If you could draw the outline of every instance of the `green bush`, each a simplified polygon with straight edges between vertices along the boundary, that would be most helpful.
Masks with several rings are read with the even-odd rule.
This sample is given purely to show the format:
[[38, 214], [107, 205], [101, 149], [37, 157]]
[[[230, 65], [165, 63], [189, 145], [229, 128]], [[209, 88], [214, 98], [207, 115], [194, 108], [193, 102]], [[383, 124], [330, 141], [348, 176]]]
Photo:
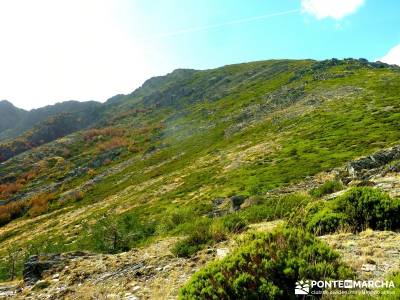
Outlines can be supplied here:
[[212, 236], [210, 232], [209, 227], [204, 225], [202, 225], [197, 228], [186, 238], [176, 243], [172, 251], [176, 256], [181, 257], [190, 257], [198, 251], [205, 247], [212, 240]]
[[400, 221], [399, 217], [400, 213], [400, 203], [399, 199], [391, 199], [389, 195], [373, 188], [367, 187], [360, 187], [358, 188], [354, 188], [350, 190], [341, 197], [337, 198], [337, 210], [347, 215], [351, 224], [353, 224], [355, 231], [362, 231], [368, 227], [373, 229], [380, 230], [396, 229], [400, 227]]
[[150, 223], [148, 224], [143, 224], [138, 220], [136, 216], [127, 214], [127, 215], [120, 216], [106, 215], [102, 217], [92, 226], [88, 230], [88, 234], [78, 241], [79, 247], [85, 249], [98, 252], [109, 253], [116, 253], [128, 250], [136, 246], [141, 241], [153, 235], [155, 231], [155, 225]]
[[224, 228], [229, 232], [234, 233], [238, 233], [242, 232], [246, 229], [247, 225], [247, 222], [242, 218], [236, 214], [231, 214], [233, 215], [229, 215], [222, 219], [222, 223]]
[[343, 184], [340, 181], [334, 180], [330, 181], [328, 181], [326, 182], [320, 186], [311, 190], [310, 193], [311, 196], [318, 198], [323, 196], [329, 194], [342, 190], [344, 188]]
[[277, 197], [273, 197], [266, 199], [260, 201], [261, 203], [252, 206], [242, 211], [239, 211], [238, 214], [248, 223], [253, 223], [263, 221], [268, 221], [285, 218], [292, 218], [292, 214], [295, 213], [296, 214], [299, 210], [307, 205], [313, 199], [306, 194], [298, 193], [289, 194]]
[[295, 282], [301, 279], [322, 280], [352, 277], [352, 271], [339, 261], [339, 255], [331, 250], [328, 246], [318, 240], [311, 234], [299, 229], [280, 228], [271, 233], [260, 233], [250, 235], [237, 250], [220, 261], [213, 262], [194, 275], [191, 279], [180, 291], [180, 299], [297, 299], [294, 294]]
[[297, 218], [298, 223], [302, 223], [308, 230], [318, 234], [323, 234], [335, 232], [339, 229], [347, 228], [355, 232], [359, 232], [368, 228], [376, 230], [394, 230], [400, 228], [400, 222], [398, 217], [400, 213], [400, 199], [392, 199], [385, 193], [370, 187], [357, 187], [351, 189], [343, 195], [333, 200], [323, 200], [312, 203], [307, 206], [305, 210], [305, 216], [300, 214]]
[[341, 229], [347, 228], [349, 224], [347, 214], [335, 212], [328, 208], [318, 212], [311, 217], [307, 224], [307, 229], [319, 235], [321, 235], [329, 233], [334, 232]]

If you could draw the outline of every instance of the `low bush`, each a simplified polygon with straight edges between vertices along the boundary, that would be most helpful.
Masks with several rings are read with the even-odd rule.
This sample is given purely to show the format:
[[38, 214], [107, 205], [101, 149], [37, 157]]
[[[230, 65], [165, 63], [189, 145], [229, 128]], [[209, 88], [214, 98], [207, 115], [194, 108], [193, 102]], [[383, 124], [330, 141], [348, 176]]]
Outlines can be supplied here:
[[176, 243], [172, 251], [176, 256], [181, 257], [189, 257], [191, 256], [201, 249], [206, 245], [213, 239], [208, 226], [203, 225], [197, 228], [186, 238]]
[[3, 184], [0, 184], [0, 199], [4, 199], [5, 200], [12, 195], [16, 193], [22, 188], [22, 184], [18, 183], [7, 183]]
[[236, 214], [232, 214], [227, 216], [222, 219], [223, 228], [224, 228], [229, 232], [234, 233], [238, 233], [242, 232], [246, 229], [247, 225], [247, 222], [242, 218]]
[[30, 207], [28, 212], [29, 216], [37, 216], [44, 213], [48, 211], [49, 202], [54, 199], [54, 195], [52, 194], [43, 193], [35, 196], [30, 199]]
[[121, 137], [117, 136], [118, 137], [112, 137], [110, 140], [106, 141], [100, 143], [96, 146], [98, 150], [102, 152], [112, 150], [118, 148], [124, 147], [128, 145], [128, 142], [126, 138]]
[[26, 201], [14, 201], [7, 204], [3, 205], [0, 206], [0, 226], [5, 224], [11, 221], [24, 215], [28, 209], [29, 207], [28, 202]]
[[311, 190], [310, 193], [311, 196], [318, 198], [323, 196], [329, 194], [342, 190], [343, 190], [344, 186], [341, 182], [336, 180], [331, 180], [333, 181], [328, 181], [326, 182], [320, 186]]
[[317, 234], [324, 234], [334, 232], [344, 228], [347, 228], [354, 232], [359, 232], [368, 228], [376, 230], [394, 230], [400, 228], [400, 222], [398, 217], [400, 213], [400, 201], [398, 198], [392, 199], [389, 195], [371, 187], [357, 187], [351, 189], [343, 195], [333, 200], [327, 201], [323, 200], [309, 204], [305, 210], [305, 216], [299, 216], [298, 220], [309, 230]]
[[393, 199], [387, 194], [371, 187], [360, 187], [351, 189], [345, 194], [337, 199], [337, 210], [347, 215], [356, 232], [368, 228], [379, 230], [398, 229], [400, 226], [400, 199]]
[[294, 293], [296, 281], [303, 279], [326, 280], [330, 279], [349, 278], [353, 276], [351, 269], [341, 263], [338, 254], [334, 252], [326, 245], [317, 239], [311, 234], [299, 229], [279, 228], [273, 232], [265, 234], [261, 233], [250, 235], [237, 250], [223, 259], [210, 264], [194, 275], [191, 279], [180, 291], [180, 299], [297, 299]]
[[155, 225], [151, 223], [147, 223], [145, 224], [141, 223], [135, 215], [126, 214], [121, 216], [115, 215], [102, 215], [95, 224], [87, 228], [87, 231], [78, 242], [80, 248], [103, 253], [117, 253], [130, 250], [132, 248], [137, 246], [140, 242], [153, 235], [155, 231]]
[[343, 230], [349, 227], [349, 219], [347, 215], [339, 212], [335, 212], [328, 208], [329, 209], [324, 209], [314, 214], [310, 219], [307, 224], [307, 229], [319, 235], [330, 233], [337, 231]]
[[121, 137], [125, 135], [125, 130], [121, 129], [122, 128], [110, 127], [107, 127], [103, 128], [95, 128], [87, 130], [83, 133], [83, 137], [86, 143], [87, 142], [91, 142], [95, 139], [99, 137], [107, 136], [112, 137]]
[[252, 206], [242, 211], [238, 212], [243, 219], [248, 223], [253, 223], [263, 221], [270, 221], [278, 219], [293, 218], [293, 214], [297, 214], [299, 210], [305, 207], [309, 203], [313, 200], [309, 195], [300, 193], [292, 193], [286, 195], [260, 200], [260, 203]]

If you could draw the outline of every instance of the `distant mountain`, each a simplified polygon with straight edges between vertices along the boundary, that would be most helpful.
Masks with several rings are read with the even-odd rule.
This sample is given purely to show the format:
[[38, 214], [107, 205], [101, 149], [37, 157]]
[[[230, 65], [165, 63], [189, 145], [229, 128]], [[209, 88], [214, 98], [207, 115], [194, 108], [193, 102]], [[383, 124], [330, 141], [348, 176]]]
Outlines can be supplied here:
[[6, 100], [0, 101], [0, 141], [16, 137], [20, 135], [26, 131], [31, 129], [47, 119], [61, 113], [80, 113], [85, 112], [89, 113], [102, 105], [100, 103], [93, 101], [84, 102], [72, 101], [68, 101], [46, 106], [41, 108], [28, 111], [15, 107], [13, 104]]
[[28, 114], [28, 112], [22, 109], [17, 108], [13, 104], [6, 100], [2, 100], [1, 102], [0, 100], [0, 140], [5, 138], [6, 136], [7, 138], [8, 133], [11, 133], [13, 128], [15, 128], [16, 124], [19, 124], [24, 117]]
[[72, 101], [68, 101], [47, 106], [29, 111], [17, 108], [11, 103], [5, 100], [0, 102], [0, 162], [8, 159], [20, 153], [56, 139], [86, 127], [97, 121], [102, 109], [102, 104], [94, 101], [84, 102]]

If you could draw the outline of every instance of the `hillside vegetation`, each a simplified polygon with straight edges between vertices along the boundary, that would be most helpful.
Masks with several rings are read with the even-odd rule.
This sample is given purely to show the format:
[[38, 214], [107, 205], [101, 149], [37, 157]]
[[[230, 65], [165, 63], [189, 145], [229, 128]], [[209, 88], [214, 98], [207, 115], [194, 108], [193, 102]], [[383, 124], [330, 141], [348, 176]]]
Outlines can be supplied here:
[[[62, 132], [56, 132], [42, 124], [46, 130], [33, 130], [28, 136], [39, 136], [43, 142], [31, 144], [18, 155], [8, 155], [0, 168], [0, 255], [7, 258], [7, 253], [17, 253], [15, 274], [20, 275], [24, 260], [31, 254], [86, 250], [95, 252], [116, 253], [149, 244], [166, 236], [187, 236], [174, 250], [177, 256], [188, 256], [233, 234], [242, 232], [248, 224], [265, 220], [294, 219], [290, 216], [301, 208], [315, 206], [326, 191], [330, 193], [343, 189], [340, 182], [305, 194], [272, 195], [274, 190], [297, 184], [323, 171], [329, 171], [351, 160], [397, 144], [400, 136], [400, 67], [352, 59], [338, 60], [334, 59], [324, 61], [302, 60], [274, 60], [232, 65], [210, 70], [177, 70], [165, 76], [152, 78], [130, 95], [118, 95], [99, 107], [90, 122], [73, 114], [64, 118], [59, 115], [54, 120]], [[325, 222], [321, 230], [331, 231], [326, 219], [344, 213], [332, 204], [317, 216], [308, 215], [309, 222]], [[218, 213], [226, 198], [248, 208], [235, 214]], [[0, 279], [9, 279], [9, 260], [3, 259], [0, 268]], [[377, 221], [376, 229], [391, 229], [399, 224], [394, 218], [388, 226]], [[275, 295], [284, 295], [278, 284], [264, 287]], [[23, 141], [14, 138], [7, 147], [11, 149]], [[355, 219], [349, 205], [348, 216]], [[314, 243], [312, 236], [303, 243]], [[7, 153], [2, 143], [0, 153]], [[388, 214], [399, 208], [397, 203]], [[366, 229], [363, 222], [359, 230]]]

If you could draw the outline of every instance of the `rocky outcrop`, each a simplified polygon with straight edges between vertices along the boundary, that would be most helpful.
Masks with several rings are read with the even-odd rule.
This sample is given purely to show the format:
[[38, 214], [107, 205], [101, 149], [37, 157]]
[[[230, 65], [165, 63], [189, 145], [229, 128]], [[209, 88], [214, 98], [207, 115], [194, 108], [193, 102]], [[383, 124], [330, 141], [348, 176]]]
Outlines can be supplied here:
[[230, 196], [231, 210], [232, 211], [236, 211], [240, 209], [240, 207], [244, 202], [247, 197], [248, 196], [240, 195], [235, 195], [231, 197]]
[[50, 270], [62, 269], [69, 261], [75, 258], [79, 257], [90, 256], [90, 254], [83, 252], [71, 252], [73, 253], [57, 254], [35, 255], [29, 257], [24, 266], [23, 273], [23, 278], [26, 285], [30, 286], [34, 285], [37, 281], [41, 280], [44, 272]]
[[395, 160], [400, 159], [400, 144], [391, 148], [382, 150], [375, 153], [369, 156], [365, 157], [352, 161], [348, 163], [347, 169], [349, 173], [352, 177], [358, 177], [367, 171], [373, 169], [379, 168], [386, 165], [390, 162]]
[[228, 198], [224, 198], [220, 197], [216, 198], [212, 201], [213, 209], [208, 215], [210, 217], [219, 217], [239, 210], [245, 207], [248, 207], [252, 205], [252, 202], [245, 203], [248, 198], [249, 200], [248, 196], [242, 195], [234, 195]]

